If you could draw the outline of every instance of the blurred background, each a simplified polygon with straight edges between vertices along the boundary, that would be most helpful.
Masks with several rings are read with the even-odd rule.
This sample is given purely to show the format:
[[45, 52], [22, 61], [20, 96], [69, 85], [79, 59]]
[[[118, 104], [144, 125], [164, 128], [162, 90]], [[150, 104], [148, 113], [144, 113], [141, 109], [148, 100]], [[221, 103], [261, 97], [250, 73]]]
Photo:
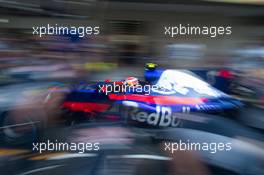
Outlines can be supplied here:
[[[264, 1], [258, 0], [120, 0], [0, 0], [0, 87], [1, 139], [0, 160], [1, 174], [67, 174], [119, 174], [134, 174], [259, 174], [263, 173], [263, 142], [264, 116], [263, 118], [264, 93]], [[25, 122], [23, 116], [35, 114], [42, 115], [43, 107], [50, 117], [58, 115], [57, 107], [63, 97], [61, 94], [52, 99], [50, 107], [46, 107], [43, 103], [46, 98], [46, 91], [55, 86], [67, 91], [66, 86], [86, 82], [98, 82], [107, 79], [117, 80], [129, 76], [133, 76], [144, 79], [144, 65], [149, 62], [157, 63], [161, 68], [186, 69], [191, 70], [211, 85], [243, 102], [245, 106], [239, 120], [235, 122], [257, 134], [259, 139], [247, 137], [243, 138], [260, 149], [261, 154], [257, 152], [261, 160], [253, 158], [249, 159], [257, 168], [247, 173], [248, 162], [237, 163], [238, 171], [231, 168], [223, 162], [228, 161], [239, 161], [239, 152], [232, 158], [219, 156], [218, 162], [208, 168], [204, 157], [198, 160], [195, 154], [179, 152], [177, 160], [167, 163], [169, 155], [161, 151], [160, 143], [154, 144], [140, 131], [118, 125], [129, 133], [129, 139], [136, 140], [133, 145], [125, 149], [117, 143], [116, 148], [117, 152], [111, 151], [103, 151], [102, 155], [77, 157], [73, 155], [74, 160], [68, 157], [57, 158], [55, 163], [49, 160], [54, 154], [35, 158], [30, 149], [19, 146], [20, 140], [14, 145], [7, 143], [3, 135], [10, 134], [9, 127], [26, 126], [21, 128], [15, 129], [18, 134], [29, 128], [34, 130], [35, 126], [31, 127], [32, 121]], [[201, 35], [191, 35], [179, 36], [172, 38], [164, 35], [164, 26], [176, 26], [180, 24], [189, 24], [193, 26], [232, 26], [232, 34], [220, 36], [213, 38]], [[100, 26], [100, 34], [81, 37], [77, 35], [46, 35], [41, 37], [32, 34], [32, 27], [47, 26], [47, 24], [65, 26]], [[41, 126], [45, 131], [43, 137], [61, 139], [81, 129], [56, 125], [52, 122], [52, 127]], [[124, 154], [136, 152], [134, 157], [117, 157], [124, 150]], [[146, 153], [156, 155], [149, 158], [137, 156]], [[241, 133], [240, 128], [233, 125], [229, 128], [235, 128], [234, 132]], [[21, 138], [22, 142], [36, 136], [32, 135]], [[15, 121], [6, 120], [6, 115], [11, 115]], [[80, 126], [87, 129], [87, 134], [92, 126]], [[254, 147], [249, 147], [251, 153], [258, 149]], [[100, 129], [96, 134], [104, 136]], [[188, 171], [192, 166], [196, 173]], [[181, 162], [192, 162], [188, 165]], [[41, 122], [47, 118], [41, 117]], [[225, 131], [224, 126], [220, 133]]]

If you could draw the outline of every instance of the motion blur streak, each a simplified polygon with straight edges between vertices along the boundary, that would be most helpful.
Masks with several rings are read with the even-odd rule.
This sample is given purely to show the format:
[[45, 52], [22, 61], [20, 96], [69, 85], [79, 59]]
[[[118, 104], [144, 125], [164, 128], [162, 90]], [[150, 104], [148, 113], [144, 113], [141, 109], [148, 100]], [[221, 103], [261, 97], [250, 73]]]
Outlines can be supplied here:
[[[264, 1], [240, 0], [78, 0], [0, 0], [0, 175], [50, 175], [54, 174], [71, 175], [173, 175], [264, 175], [264, 170], [264, 36]], [[62, 142], [62, 147], [55, 148]]]

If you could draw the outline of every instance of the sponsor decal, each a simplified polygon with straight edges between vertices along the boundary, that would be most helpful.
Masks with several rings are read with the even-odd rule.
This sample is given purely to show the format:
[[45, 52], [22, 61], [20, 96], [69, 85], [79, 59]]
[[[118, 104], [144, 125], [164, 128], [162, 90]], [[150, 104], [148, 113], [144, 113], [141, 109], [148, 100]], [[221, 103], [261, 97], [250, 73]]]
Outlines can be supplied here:
[[149, 125], [167, 127], [176, 127], [180, 125], [181, 124], [181, 120], [175, 115], [173, 115], [171, 108], [167, 107], [156, 106], [156, 111], [151, 113], [148, 113], [144, 111], [139, 111], [139, 109], [137, 108], [133, 108], [129, 114], [128, 114], [131, 119], [136, 121], [149, 124]]
[[156, 85], [156, 86], [160, 88], [156, 89], [153, 89], [153, 91], [162, 94], [166, 95], [171, 94], [180, 94], [186, 96], [189, 92], [193, 91], [200, 95], [205, 95], [214, 97], [218, 97], [222, 95], [220, 93], [208, 84], [200, 79], [186, 73], [180, 71], [172, 70], [167, 70], [165, 71], [164, 71]]

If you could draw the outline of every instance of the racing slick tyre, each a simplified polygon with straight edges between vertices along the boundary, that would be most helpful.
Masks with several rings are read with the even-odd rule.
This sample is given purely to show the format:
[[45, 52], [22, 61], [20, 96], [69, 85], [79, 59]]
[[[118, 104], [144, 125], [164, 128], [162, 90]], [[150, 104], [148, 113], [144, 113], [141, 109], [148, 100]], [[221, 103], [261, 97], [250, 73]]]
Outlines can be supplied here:
[[17, 110], [12, 110], [4, 112], [1, 117], [0, 126], [1, 126], [0, 137], [4, 146], [21, 146], [32, 145], [32, 141], [33, 142], [41, 138], [43, 129], [43, 127], [44, 129], [46, 124], [45, 119], [45, 113], [40, 110], [28, 110], [22, 109], [24, 110], [19, 110], [15, 109]]

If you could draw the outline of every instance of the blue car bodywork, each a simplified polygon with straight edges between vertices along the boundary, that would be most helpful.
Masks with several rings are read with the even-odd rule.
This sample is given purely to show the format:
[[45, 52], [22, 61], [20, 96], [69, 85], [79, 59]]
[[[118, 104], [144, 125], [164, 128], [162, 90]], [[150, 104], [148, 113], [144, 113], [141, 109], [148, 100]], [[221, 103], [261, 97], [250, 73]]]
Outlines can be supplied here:
[[[146, 82], [136, 87], [131, 91], [114, 91], [114, 88], [107, 93], [104, 91], [100, 91], [98, 87], [103, 87], [116, 86], [115, 82], [104, 82], [87, 86], [83, 88], [75, 88], [68, 96], [64, 102], [63, 107], [72, 112], [85, 113], [94, 116], [105, 114], [108, 116], [118, 116], [130, 120], [155, 126], [178, 126], [178, 119], [177, 115], [181, 113], [192, 113], [196, 112], [203, 113], [216, 114], [237, 111], [244, 105], [241, 102], [218, 90], [199, 78], [194, 74], [188, 71], [180, 70], [154, 70], [154, 72], [145, 72]], [[159, 78], [155, 77], [159, 75]], [[116, 112], [114, 115], [113, 111]]]

